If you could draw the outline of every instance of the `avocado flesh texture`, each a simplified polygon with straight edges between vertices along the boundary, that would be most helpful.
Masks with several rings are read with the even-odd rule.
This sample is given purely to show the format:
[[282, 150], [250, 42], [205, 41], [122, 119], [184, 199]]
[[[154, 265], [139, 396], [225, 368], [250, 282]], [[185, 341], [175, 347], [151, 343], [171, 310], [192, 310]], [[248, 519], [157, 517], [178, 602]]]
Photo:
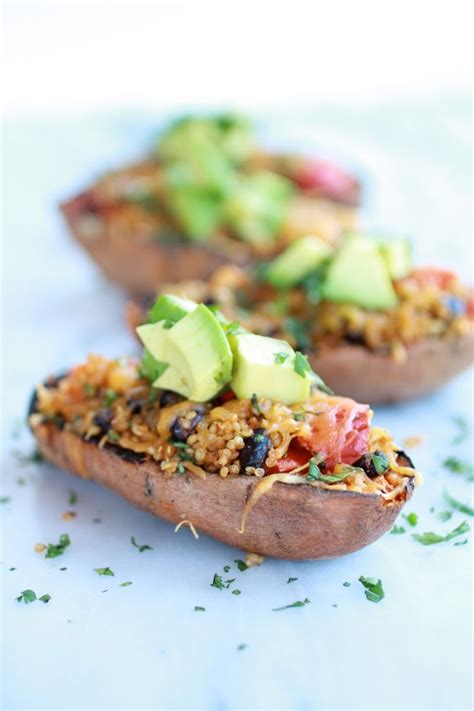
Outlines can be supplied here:
[[309, 235], [295, 241], [269, 265], [265, 274], [265, 280], [277, 288], [288, 288], [297, 284], [329, 257], [332, 251], [328, 244], [316, 236]]
[[[287, 404], [291, 404], [308, 400], [310, 394], [311, 382], [309, 371], [303, 377], [294, 371], [295, 359], [295, 352], [286, 341], [245, 333], [229, 336], [229, 340], [234, 357], [234, 367], [231, 388], [239, 399], [251, 398], [254, 394], [262, 398], [267, 398]], [[277, 354], [283, 354], [287, 356], [282, 363], [276, 361]]]
[[410, 242], [406, 239], [394, 239], [388, 241], [382, 242], [379, 246], [380, 251], [392, 279], [401, 279], [408, 275], [412, 269], [412, 251]]
[[232, 368], [232, 355], [229, 344], [222, 328], [217, 319], [206, 306], [200, 305], [170, 328], [165, 328], [165, 321], [138, 327], [137, 332], [145, 346], [158, 361], [168, 363], [168, 368], [152, 383], [156, 387], [171, 390], [197, 402], [204, 402], [213, 398], [231, 378]]
[[396, 306], [398, 299], [393, 287], [390, 275], [384, 260], [375, 241], [362, 235], [355, 234], [347, 237], [339, 251], [330, 265], [323, 285], [322, 294], [324, 299], [339, 303], [351, 303], [366, 309], [381, 310], [388, 310]]
[[196, 308], [198, 304], [188, 299], [172, 295], [164, 294], [159, 296], [151, 308], [149, 314], [149, 319], [150, 323], [155, 323], [163, 320], [170, 321], [174, 323], [178, 321]]

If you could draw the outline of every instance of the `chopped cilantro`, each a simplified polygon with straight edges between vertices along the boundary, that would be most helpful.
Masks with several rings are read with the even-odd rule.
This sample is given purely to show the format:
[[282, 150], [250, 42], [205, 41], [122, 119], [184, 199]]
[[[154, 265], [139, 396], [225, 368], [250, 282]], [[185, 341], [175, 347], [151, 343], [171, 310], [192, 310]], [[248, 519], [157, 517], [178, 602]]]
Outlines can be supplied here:
[[226, 588], [223, 580], [221, 576], [216, 573], [215, 572], [212, 583], [209, 585], [211, 586], [221, 590]]
[[359, 576], [359, 580], [364, 587], [365, 596], [369, 601], [377, 603], [381, 601], [385, 595], [383, 588], [381, 579], [376, 580], [373, 578], [367, 578], [363, 576]]
[[13, 453], [16, 458], [21, 465], [26, 465], [34, 463], [40, 463], [44, 461], [44, 458], [39, 450], [35, 449], [29, 454], [24, 454], [15, 450]]
[[302, 377], [305, 377], [307, 373], [311, 371], [307, 356], [303, 355], [300, 351], [296, 351], [295, 355], [295, 359], [294, 368], [295, 372]]
[[447, 511], [442, 511], [437, 514], [437, 518], [442, 522], [446, 522], [446, 521], [450, 520], [453, 514], [451, 511], [445, 510]]
[[241, 593], [242, 592], [238, 589], [234, 589], [232, 592], [233, 595], [240, 595]]
[[292, 317], [287, 317], [284, 322], [284, 328], [299, 348], [305, 349], [311, 347], [311, 342], [309, 334], [310, 329], [308, 328], [309, 324]]
[[54, 558], [59, 556], [63, 554], [65, 550], [70, 544], [71, 542], [68, 534], [61, 534], [59, 540], [59, 544], [53, 544], [49, 543], [46, 551], [45, 558]]
[[383, 454], [379, 454], [373, 453], [369, 456], [371, 456], [371, 460], [378, 475], [385, 473], [390, 468], [390, 464], [388, 458]]
[[36, 593], [32, 590], [29, 589], [22, 591], [20, 595], [16, 598], [16, 601], [21, 602], [25, 602], [23, 603], [28, 604], [36, 600], [37, 600], [37, 598]]
[[77, 493], [71, 489], [68, 500], [68, 504], [71, 506], [73, 506], [77, 503], [78, 499]]
[[225, 565], [223, 568], [224, 572], [228, 573], [230, 571], [231, 567], [230, 565]]
[[225, 327], [227, 337], [228, 336], [231, 335], [235, 335], [241, 332], [242, 332], [239, 321], [235, 321], [230, 323]]
[[15, 571], [16, 569], [16, 567], [11, 567], [10, 566], [9, 571]]
[[345, 581], [343, 584], [344, 587], [350, 587], [351, 585], [352, 584], [348, 581]]
[[453, 416], [452, 419], [453, 424], [457, 427], [457, 432], [451, 443], [454, 445], [460, 444], [468, 438], [470, 432], [470, 428], [468, 423], [466, 419], [462, 416]]
[[105, 567], [101, 568], [97, 568], [93, 570], [99, 575], [102, 576], [115, 576], [113, 571], [112, 571], [110, 567]]
[[452, 497], [445, 491], [444, 493], [444, 497], [447, 502], [454, 509], [470, 516], [474, 516], [474, 509], [467, 504], [461, 502], [457, 500]]
[[96, 387], [89, 383], [85, 383], [83, 387], [84, 394], [88, 397], [90, 397], [94, 396], [96, 392]]
[[141, 545], [137, 543], [134, 536], [132, 536], [130, 540], [133, 546], [137, 548], [139, 548], [138, 549], [140, 553], [146, 550], [151, 550], [153, 549], [150, 545], [146, 544]]
[[179, 462], [177, 468], [178, 473], [180, 474], [184, 474], [186, 473], [186, 469], [182, 462]]
[[455, 546], [459, 546], [464, 545], [468, 543], [468, 540], [466, 539], [462, 540], [464, 541], [459, 541], [454, 543]]
[[44, 594], [38, 598], [41, 601], [46, 604], [47, 603], [50, 601], [51, 597], [49, 594]]
[[474, 466], [468, 462], [463, 461], [458, 458], [454, 456], [450, 456], [443, 461], [442, 464], [445, 468], [454, 473], [462, 475], [467, 475], [467, 481], [474, 481]]
[[238, 569], [242, 572], [248, 569], [249, 566], [243, 561], [239, 559], [235, 559], [234, 561], [236, 564]]
[[202, 612], [206, 610], [206, 608], [201, 606], [195, 606], [194, 609], [194, 611], [197, 611]]
[[111, 404], [115, 401], [118, 396], [116, 392], [110, 388], [106, 390], [106, 393], [104, 401], [104, 406], [109, 408]]
[[406, 529], [402, 526], [400, 526], [394, 525], [391, 530], [390, 533], [393, 534], [402, 534], [406, 532]]
[[321, 481], [327, 483], [334, 483], [342, 481], [355, 472], [357, 469], [348, 465], [344, 465], [342, 470], [340, 473], [329, 475], [323, 475], [319, 467], [321, 463], [319, 456], [316, 456], [309, 460], [309, 467], [307, 477], [306, 477], [308, 481]]
[[10, 502], [11, 501], [11, 497], [7, 496], [1, 496], [0, 499], [0, 504], [5, 504]]
[[418, 522], [418, 518], [416, 513], [412, 512], [408, 514], [403, 514], [403, 517], [411, 527], [415, 527], [416, 526]]
[[276, 608], [273, 608], [272, 611], [280, 611], [292, 608], [304, 607], [306, 605], [310, 603], [310, 599], [306, 598], [302, 601], [296, 601], [288, 605]]
[[303, 412], [296, 412], [298, 413], [294, 413], [293, 418], [294, 420], [299, 422], [301, 421], [305, 421], [306, 419], [306, 414]]
[[238, 645], [237, 649], [238, 651], [242, 651], [246, 649], [248, 645], [243, 643], [242, 643]]
[[121, 588], [122, 587], [126, 587], [132, 585], [132, 582], [130, 581], [127, 581], [120, 583]]
[[278, 364], [282, 364], [288, 359], [289, 355], [289, 353], [279, 352], [274, 354], [274, 358], [276, 363]]
[[254, 414], [259, 415], [261, 414], [261, 411], [258, 400], [257, 395], [254, 393], [251, 398], [252, 407], [254, 412]]
[[109, 441], [114, 442], [118, 442], [120, 439], [120, 435], [116, 432], [112, 430], [109, 430], [107, 434]]
[[287, 584], [291, 583], [298, 580], [298, 578], [296, 577], [289, 577], [287, 581]]
[[412, 537], [420, 543], [424, 545], [430, 545], [448, 541], [454, 538], [464, 534], [471, 530], [468, 522], [463, 522], [445, 536], [431, 532], [426, 532], [422, 534], [412, 534]]

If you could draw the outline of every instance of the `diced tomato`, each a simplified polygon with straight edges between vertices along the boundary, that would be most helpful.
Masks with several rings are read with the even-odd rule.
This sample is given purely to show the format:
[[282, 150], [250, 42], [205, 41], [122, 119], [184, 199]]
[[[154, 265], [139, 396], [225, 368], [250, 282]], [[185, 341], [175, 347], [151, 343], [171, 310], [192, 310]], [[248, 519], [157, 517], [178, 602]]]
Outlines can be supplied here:
[[235, 395], [233, 391], [229, 389], [223, 393], [219, 396], [221, 402], [227, 402], [232, 400], [235, 399]]
[[286, 472], [291, 471], [307, 462], [311, 457], [308, 451], [299, 446], [296, 442], [293, 441], [290, 446], [286, 455], [277, 462], [275, 466], [269, 469], [269, 473]]
[[448, 270], [439, 269], [435, 267], [424, 267], [415, 269], [410, 273], [408, 278], [414, 279], [419, 284], [422, 286], [434, 285], [444, 290], [448, 289], [451, 283], [457, 279], [456, 275], [452, 272]]
[[294, 180], [301, 189], [320, 193], [330, 198], [346, 202], [351, 202], [357, 200], [358, 184], [354, 178], [337, 166], [325, 161], [317, 160], [305, 160], [299, 167], [293, 178]]
[[328, 470], [332, 470], [337, 463], [352, 464], [369, 450], [369, 406], [357, 403], [349, 398], [333, 397], [321, 402], [320, 414], [315, 418], [312, 433], [310, 437], [298, 439], [299, 445], [305, 449], [313, 455], [319, 453]]

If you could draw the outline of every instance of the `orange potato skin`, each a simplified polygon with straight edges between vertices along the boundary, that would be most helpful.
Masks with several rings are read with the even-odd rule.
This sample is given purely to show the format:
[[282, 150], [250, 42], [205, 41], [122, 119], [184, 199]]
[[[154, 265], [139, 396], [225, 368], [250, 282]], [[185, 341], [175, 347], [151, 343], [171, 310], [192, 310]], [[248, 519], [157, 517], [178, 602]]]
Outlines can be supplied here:
[[[389, 530], [404, 504], [404, 500], [383, 503], [379, 496], [345, 491], [331, 491], [306, 485], [292, 485], [276, 482], [270, 491], [262, 495], [251, 512], [244, 533], [239, 533], [243, 509], [259, 479], [246, 476], [223, 478], [216, 474], [210, 474], [203, 480], [192, 474], [166, 476], [154, 460], [136, 455], [111, 444], [102, 448], [50, 423], [32, 425], [39, 449], [45, 458], [59, 467], [82, 477], [93, 479], [116, 492], [136, 506], [175, 524], [185, 520], [191, 521], [196, 528], [229, 545], [265, 556], [287, 559], [319, 559], [336, 557], [353, 552], [367, 546]], [[413, 486], [405, 492], [405, 499], [410, 498]]]

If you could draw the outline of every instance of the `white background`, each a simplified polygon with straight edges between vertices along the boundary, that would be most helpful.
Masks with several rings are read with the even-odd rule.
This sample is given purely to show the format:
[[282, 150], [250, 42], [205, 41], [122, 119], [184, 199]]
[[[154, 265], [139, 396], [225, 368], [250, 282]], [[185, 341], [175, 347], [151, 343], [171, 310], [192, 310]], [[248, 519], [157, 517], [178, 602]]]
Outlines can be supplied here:
[[[165, 114], [177, 107], [232, 104], [255, 114], [261, 135], [270, 141], [334, 155], [356, 169], [366, 183], [363, 223], [370, 227], [413, 235], [418, 261], [450, 265], [472, 281], [471, 166], [470, 47], [469, 4], [458, 2], [197, 3], [4, 3], [3, 44], [4, 102], [2, 248], [2, 495], [12, 499], [2, 506], [2, 692], [4, 709], [416, 709], [467, 709], [471, 707], [472, 629], [472, 544], [423, 547], [408, 535], [388, 535], [364, 551], [336, 561], [299, 563], [266, 560], [261, 568], [231, 573], [242, 593], [239, 597], [210, 587], [213, 574], [242, 554], [202, 536], [196, 543], [185, 529], [175, 536], [171, 526], [140, 512], [90, 482], [78, 481], [47, 466], [21, 465], [14, 451], [30, 451], [28, 433], [15, 437], [15, 420], [23, 415], [32, 386], [50, 372], [61, 371], [92, 352], [129, 353], [135, 346], [122, 324], [123, 294], [102, 280], [85, 256], [71, 243], [57, 214], [57, 202], [107, 167], [143, 150]], [[427, 481], [407, 509], [419, 513], [418, 531], [447, 532], [464, 520], [460, 513], [444, 524], [436, 517], [445, 507], [443, 489], [467, 503], [473, 485], [444, 470], [440, 463], [449, 453], [468, 459], [473, 442], [453, 446], [453, 415], [472, 416], [472, 374], [466, 374], [437, 394], [416, 403], [377, 409], [376, 422], [390, 427], [400, 442], [408, 435], [423, 434], [425, 443], [411, 453]], [[54, 542], [67, 530], [72, 546], [63, 557], [48, 561], [32, 550], [36, 542]], [[382, 577], [387, 597], [378, 605], [368, 602], [357, 579], [361, 575]], [[50, 604], [20, 605], [13, 599], [26, 587], [52, 596]], [[71, 488], [78, 492], [77, 519], [67, 523], [62, 520]], [[272, 608], [307, 597], [312, 601], [306, 608], [274, 613]], [[141, 554], [130, 545], [130, 535], [154, 548]], [[117, 577], [98, 577], [92, 569], [110, 565]], [[206, 606], [206, 613], [194, 613], [194, 605]]]

